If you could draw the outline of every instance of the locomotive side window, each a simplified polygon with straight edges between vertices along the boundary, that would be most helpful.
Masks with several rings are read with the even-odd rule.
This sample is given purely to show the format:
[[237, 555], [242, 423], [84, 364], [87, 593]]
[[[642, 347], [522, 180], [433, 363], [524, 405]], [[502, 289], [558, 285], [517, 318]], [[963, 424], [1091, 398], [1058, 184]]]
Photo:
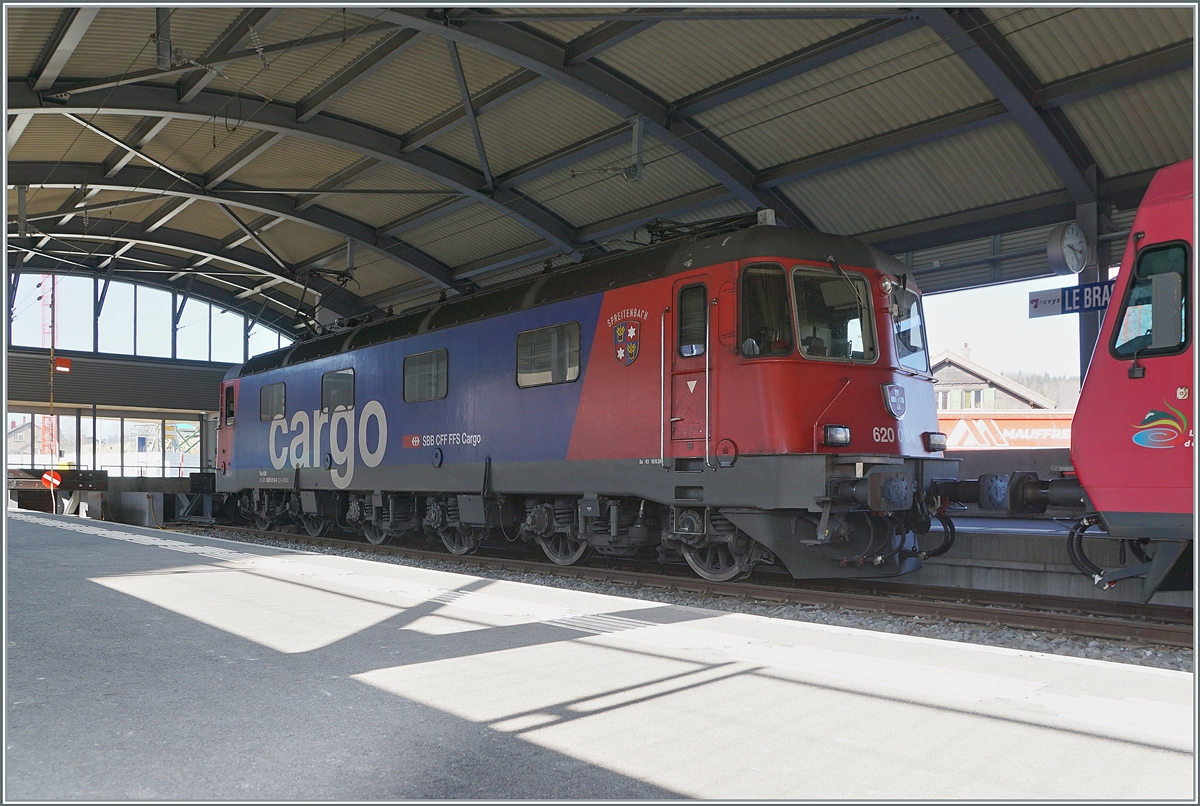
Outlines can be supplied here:
[[794, 347], [794, 335], [788, 300], [786, 274], [781, 266], [749, 266], [743, 271], [741, 287], [741, 328], [740, 341], [742, 354], [748, 357], [759, 356], [778, 356], [792, 354]]
[[[1112, 351], [1117, 358], [1128, 358], [1173, 353], [1179, 351], [1186, 340], [1187, 326], [1187, 275], [1188, 253], [1184, 244], [1170, 244], [1160, 247], [1145, 247], [1138, 256], [1132, 280], [1119, 316], [1120, 325], [1115, 330]], [[1177, 317], [1177, 321], [1168, 321], [1167, 317]]]
[[281, 382], [264, 386], [260, 389], [260, 421], [270, 421], [276, 418], [285, 416], [285, 384]]
[[349, 409], [354, 408], [354, 370], [349, 368], [322, 374], [322, 411], [331, 412], [340, 408]]
[[840, 274], [822, 271], [796, 269], [793, 275], [800, 352], [808, 357], [864, 361], [872, 361], [877, 357], [870, 307], [870, 292], [866, 279], [856, 273]]
[[521, 388], [571, 382], [578, 380], [580, 367], [580, 327], [577, 321], [520, 333], [517, 338], [517, 385]]
[[892, 297], [896, 312], [893, 317], [894, 334], [898, 360], [902, 367], [922, 372], [929, 370], [920, 298], [913, 291], [897, 286], [894, 291]]
[[224, 425], [234, 425], [235, 413], [235, 388], [231, 385], [225, 388], [224, 401]]
[[448, 353], [445, 348], [433, 351], [407, 356], [404, 361], [404, 386], [403, 395], [405, 403], [412, 403], [443, 399], [447, 396], [448, 380]]
[[689, 357], [702, 355], [705, 351], [707, 338], [707, 295], [705, 286], [698, 285], [685, 288], [680, 292], [679, 315], [679, 329], [678, 348], [680, 356]]

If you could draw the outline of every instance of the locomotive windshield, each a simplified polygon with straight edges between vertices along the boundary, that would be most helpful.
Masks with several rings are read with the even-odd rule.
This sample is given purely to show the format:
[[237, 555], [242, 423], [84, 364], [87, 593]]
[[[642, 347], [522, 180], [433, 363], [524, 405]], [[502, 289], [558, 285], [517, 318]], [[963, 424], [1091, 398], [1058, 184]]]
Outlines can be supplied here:
[[852, 272], [841, 274], [819, 270], [795, 269], [793, 276], [800, 351], [807, 357], [829, 358], [860, 361], [874, 361], [876, 354], [870, 307], [871, 295], [867, 281], [862, 275]]
[[895, 308], [893, 319], [897, 356], [901, 366], [915, 371], [926, 372], [929, 368], [920, 297], [906, 288], [896, 287], [893, 293], [893, 301]]

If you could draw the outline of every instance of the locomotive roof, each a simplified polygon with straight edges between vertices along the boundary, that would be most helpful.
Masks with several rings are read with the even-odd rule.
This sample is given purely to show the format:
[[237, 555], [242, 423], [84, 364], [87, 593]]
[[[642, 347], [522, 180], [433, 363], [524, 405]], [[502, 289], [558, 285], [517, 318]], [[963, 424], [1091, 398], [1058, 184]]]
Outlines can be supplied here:
[[305, 341], [277, 351], [261, 354], [230, 370], [228, 378], [244, 376], [468, 322], [595, 293], [713, 265], [759, 257], [792, 259], [823, 263], [832, 255], [839, 265], [885, 271], [898, 277], [908, 272], [908, 267], [893, 257], [851, 237], [773, 226], [752, 226], [737, 231], [705, 236], [687, 235], [666, 242], [586, 261], [547, 274], [520, 280], [451, 299]]

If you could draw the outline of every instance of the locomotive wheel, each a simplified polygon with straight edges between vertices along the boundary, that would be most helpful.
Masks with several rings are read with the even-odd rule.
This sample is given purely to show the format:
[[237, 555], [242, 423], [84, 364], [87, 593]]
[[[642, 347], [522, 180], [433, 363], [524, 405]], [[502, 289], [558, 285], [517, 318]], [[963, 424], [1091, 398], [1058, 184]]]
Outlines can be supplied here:
[[707, 580], [717, 582], [727, 582], [739, 580], [749, 576], [751, 569], [748, 554], [744, 555], [735, 554], [728, 543], [710, 543], [698, 548], [683, 544], [681, 548], [685, 559], [696, 574]]
[[548, 537], [538, 536], [537, 541], [548, 558], [556, 564], [567, 566], [580, 562], [590, 554], [590, 546], [586, 541], [573, 538], [567, 534], [559, 532], [553, 534]]
[[317, 516], [305, 514], [300, 517], [307, 534], [312, 537], [321, 537], [328, 533], [330, 529], [330, 522]]
[[384, 543], [389, 536], [384, 528], [371, 522], [367, 522], [363, 524], [363, 530], [366, 540], [372, 545], [380, 545]]
[[255, 526], [261, 531], [269, 531], [272, 524], [271, 520], [264, 515], [260, 514], [256, 514], [254, 517]]
[[478, 548], [481, 538], [482, 531], [469, 527], [452, 528], [440, 529], [438, 533], [447, 550], [453, 555], [462, 556], [474, 553]]

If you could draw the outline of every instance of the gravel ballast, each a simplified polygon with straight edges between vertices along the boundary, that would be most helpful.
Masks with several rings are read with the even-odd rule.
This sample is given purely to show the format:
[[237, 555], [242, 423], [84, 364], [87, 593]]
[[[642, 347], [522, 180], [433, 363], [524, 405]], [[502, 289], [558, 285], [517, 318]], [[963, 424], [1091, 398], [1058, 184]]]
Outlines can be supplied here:
[[308, 552], [336, 555], [489, 578], [591, 592], [670, 604], [900, 634], [1162, 668], [1188, 672], [1194, 672], [1194, 654], [1192, 649], [995, 626], [969, 624], [925, 617], [882, 614], [826, 605], [783, 604], [722, 596], [641, 587], [538, 573], [466, 566], [449, 559], [444, 561], [386, 555], [346, 548], [313, 546], [282, 539], [257, 536], [215, 528], [203, 531], [205, 535], [241, 542]]

